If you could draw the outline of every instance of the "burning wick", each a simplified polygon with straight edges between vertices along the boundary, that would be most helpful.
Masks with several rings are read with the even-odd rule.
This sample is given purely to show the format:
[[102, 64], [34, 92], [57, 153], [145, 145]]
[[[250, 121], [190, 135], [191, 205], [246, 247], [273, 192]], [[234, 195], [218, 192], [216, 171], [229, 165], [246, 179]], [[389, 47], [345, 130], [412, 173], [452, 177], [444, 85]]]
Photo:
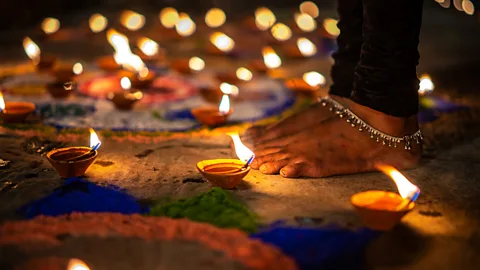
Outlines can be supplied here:
[[70, 259], [68, 265], [67, 269], [70, 270], [90, 270], [86, 263], [81, 260], [77, 259]]
[[420, 193], [420, 189], [415, 185], [410, 182], [407, 178], [392, 166], [384, 165], [376, 165], [377, 169], [378, 169], [388, 175], [395, 183], [397, 187], [400, 196], [405, 200], [395, 208], [399, 211], [406, 209], [408, 209], [409, 204], [416, 201]]
[[231, 137], [233, 141], [235, 150], [237, 155], [239, 159], [245, 162], [245, 163], [242, 167], [237, 170], [240, 171], [247, 169], [249, 165], [254, 161], [255, 155], [251, 150], [244, 145], [240, 139], [238, 132], [230, 132], [226, 134]]
[[83, 158], [92, 154], [97, 150], [98, 150], [101, 145], [101, 141], [99, 140], [98, 136], [95, 131], [91, 128], [89, 128], [90, 134], [90, 146], [91, 150], [78, 156], [65, 160], [68, 161], [77, 161], [83, 159]]
[[5, 110], [5, 104], [2, 92], [0, 92], [0, 113], [4, 112]]

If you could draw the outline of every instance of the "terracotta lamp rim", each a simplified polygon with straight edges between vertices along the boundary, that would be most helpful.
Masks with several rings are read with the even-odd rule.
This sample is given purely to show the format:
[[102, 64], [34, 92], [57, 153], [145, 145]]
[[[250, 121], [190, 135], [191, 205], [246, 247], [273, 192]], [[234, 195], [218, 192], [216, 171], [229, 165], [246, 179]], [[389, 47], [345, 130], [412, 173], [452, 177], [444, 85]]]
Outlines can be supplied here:
[[63, 152], [71, 150], [86, 150], [85, 153], [91, 150], [91, 148], [90, 147], [77, 146], [73, 147], [69, 147], [54, 149], [47, 153], [46, 157], [56, 163], [63, 164], [71, 164], [76, 163], [83, 162], [87, 160], [95, 159], [99, 153], [96, 151], [92, 152], [95, 154], [86, 157], [82, 159], [73, 161], [68, 161], [52, 158], [53, 155], [60, 152]]
[[[392, 192], [380, 190], [367, 190], [369, 191], [360, 192], [352, 195], [350, 200], [351, 204], [357, 208], [368, 209], [369, 211], [382, 212], [386, 212], [390, 213], [395, 212], [408, 212], [412, 210], [415, 206], [415, 202], [410, 202], [407, 208], [399, 209], [381, 209], [373, 207], [368, 207], [381, 199], [389, 198], [387, 199], [391, 200], [395, 204], [399, 205], [406, 200], [399, 195], [399, 194]], [[374, 198], [371, 203], [366, 203], [366, 199], [368, 198], [372, 200], [372, 197], [377, 197], [378, 199]]]

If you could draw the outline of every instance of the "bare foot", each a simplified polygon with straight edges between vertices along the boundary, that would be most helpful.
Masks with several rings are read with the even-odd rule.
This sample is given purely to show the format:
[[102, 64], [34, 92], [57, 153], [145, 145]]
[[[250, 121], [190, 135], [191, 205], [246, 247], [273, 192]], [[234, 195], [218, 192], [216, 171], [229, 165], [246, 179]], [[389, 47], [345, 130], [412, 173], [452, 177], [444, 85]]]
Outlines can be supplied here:
[[[304, 129], [299, 132], [276, 139], [260, 141], [256, 146], [255, 153], [257, 157], [252, 164], [252, 168], [258, 169], [265, 174], [280, 174], [285, 177], [324, 177], [334, 175], [349, 174], [374, 171], [376, 163], [385, 163], [401, 169], [413, 168], [419, 163], [423, 145], [414, 143], [410, 151], [405, 150], [402, 143], [396, 148], [378, 143], [370, 138], [368, 133], [359, 131], [358, 128], [353, 128], [346, 121], [327, 110], [330, 115], [335, 117], [322, 116], [324, 120], [313, 126]], [[393, 117], [360, 105], [350, 101], [349, 109], [366, 122], [385, 133], [397, 137], [401, 137], [415, 133], [418, 129], [418, 123], [416, 117], [405, 118]]]
[[[241, 139], [256, 144], [276, 139], [295, 134], [313, 126], [317, 125], [321, 122], [327, 119], [335, 116], [326, 108], [317, 103], [298, 113], [288, 117], [274, 124], [261, 126], [253, 126], [248, 129]], [[333, 96], [335, 100], [348, 107], [351, 101], [343, 97]]]

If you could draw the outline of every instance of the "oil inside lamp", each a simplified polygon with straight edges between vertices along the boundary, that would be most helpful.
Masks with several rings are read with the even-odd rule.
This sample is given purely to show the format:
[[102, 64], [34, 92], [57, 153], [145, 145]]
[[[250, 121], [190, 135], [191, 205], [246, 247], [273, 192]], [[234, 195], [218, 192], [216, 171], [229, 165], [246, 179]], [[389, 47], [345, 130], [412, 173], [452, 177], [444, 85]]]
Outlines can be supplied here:
[[225, 23], [226, 19], [226, 16], [222, 9], [216, 8], [212, 8], [206, 13], [205, 18], [205, 22], [207, 25], [208, 26], [212, 28], [217, 28], [221, 26]]
[[300, 12], [303, 13], [307, 14], [314, 18], [317, 18], [319, 15], [319, 10], [316, 4], [311, 1], [305, 1], [301, 3], [299, 7]]
[[108, 24], [108, 22], [107, 18], [102, 15], [103, 14], [95, 13], [89, 19], [89, 26], [92, 32], [97, 33], [104, 31]]
[[392, 228], [400, 221], [402, 217], [414, 208], [416, 199], [417, 199], [420, 193], [420, 189], [412, 183], [396, 169], [387, 165], [377, 165], [377, 168], [389, 176], [395, 183], [400, 195], [395, 193], [377, 190], [374, 190], [358, 193], [352, 196], [351, 201], [365, 224], [367, 226], [373, 229], [380, 230], [388, 230]]
[[332, 18], [325, 18], [323, 22], [323, 26], [325, 30], [329, 35], [333, 37], [337, 37], [340, 33], [340, 29], [337, 26], [338, 21]]
[[4, 102], [3, 95], [0, 91], [0, 118], [3, 119], [4, 123], [17, 123], [24, 122], [26, 118], [32, 114], [36, 110], [35, 104], [28, 102]]
[[295, 16], [295, 21], [300, 30], [304, 31], [305, 32], [311, 32], [315, 30], [317, 26], [316, 22], [310, 15], [303, 13], [299, 14], [297, 13], [293, 16]]
[[309, 57], [314, 55], [317, 53], [317, 49], [315, 44], [310, 41], [309, 39], [302, 37], [301, 37], [297, 39], [297, 46], [301, 54], [305, 57]]
[[159, 47], [158, 43], [146, 37], [142, 37], [138, 39], [137, 44], [138, 48], [146, 55], [151, 57], [152, 56], [156, 55], [159, 51]]
[[188, 14], [184, 13], [180, 13], [178, 22], [176, 23], [175, 28], [178, 34], [183, 37], [187, 37], [191, 35], [195, 32], [196, 28], [195, 24]]
[[42, 21], [41, 26], [42, 30], [47, 34], [52, 34], [58, 31], [60, 27], [60, 23], [58, 19], [49, 17], [50, 18], [46, 18]]
[[236, 75], [238, 79], [245, 81], [250, 81], [253, 77], [253, 76], [252, 72], [248, 69], [244, 67], [241, 67], [236, 70]]
[[90, 127], [90, 147], [71, 147], [56, 149], [49, 152], [46, 154], [47, 159], [51, 164], [57, 171], [61, 177], [67, 178], [70, 177], [78, 177], [83, 175], [88, 168], [94, 161], [96, 158], [98, 153], [97, 150], [101, 146], [101, 142], [98, 137], [94, 130]]
[[145, 17], [142, 15], [136, 12], [130, 10], [126, 10], [121, 14], [120, 21], [123, 26], [128, 29], [132, 31], [135, 31], [140, 29], [144, 26], [145, 22]]
[[74, 64], [72, 69], [74, 74], [76, 75], [80, 75], [83, 71], [83, 65], [80, 63], [78, 62]]
[[230, 37], [223, 33], [219, 32], [215, 32], [210, 36], [210, 40], [213, 45], [223, 52], [227, 52], [227, 53], [232, 51], [235, 45], [235, 43]]
[[86, 263], [81, 260], [77, 259], [73, 258], [75, 259], [70, 259], [67, 268], [67, 270], [90, 270]]
[[217, 159], [201, 161], [197, 163], [197, 169], [212, 185], [227, 189], [231, 189], [238, 185], [242, 180], [250, 171], [250, 166], [249, 166], [255, 157], [254, 153], [243, 144], [240, 139], [237, 132], [226, 133], [232, 138], [236, 154], [239, 159]]
[[271, 30], [272, 36], [276, 39], [280, 41], [285, 41], [291, 38], [292, 34], [292, 32], [290, 28], [286, 25], [282, 23], [277, 23], [269, 30]]
[[202, 70], [205, 68], [205, 64], [204, 60], [199, 57], [198, 57], [194, 56], [196, 57], [191, 57], [188, 62], [188, 64], [189, 68], [193, 71], [197, 71], [197, 72]]
[[258, 29], [262, 31], [268, 30], [271, 26], [275, 24], [276, 20], [276, 18], [273, 12], [269, 9], [265, 7], [259, 7], [255, 12], [255, 23]]
[[425, 95], [431, 93], [434, 89], [435, 86], [434, 85], [429, 75], [427, 74], [423, 74], [420, 78], [420, 80], [418, 92], [421, 95]]
[[275, 52], [272, 47], [267, 46], [262, 49], [263, 58], [265, 66], [270, 69], [272, 69], [277, 68], [281, 66], [282, 62], [280, 58]]
[[159, 18], [161, 23], [164, 27], [169, 29], [175, 27], [175, 26], [179, 20], [179, 14], [176, 9], [175, 9], [171, 7], [167, 7], [162, 9], [159, 15]]

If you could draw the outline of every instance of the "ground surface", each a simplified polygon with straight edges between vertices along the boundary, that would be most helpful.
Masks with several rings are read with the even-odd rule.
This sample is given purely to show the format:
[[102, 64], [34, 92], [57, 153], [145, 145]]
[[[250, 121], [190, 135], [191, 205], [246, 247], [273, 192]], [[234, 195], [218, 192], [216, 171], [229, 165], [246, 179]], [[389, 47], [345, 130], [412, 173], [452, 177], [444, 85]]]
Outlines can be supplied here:
[[[403, 219], [404, 223], [390, 232], [383, 234], [368, 250], [368, 266], [374, 269], [479, 269], [480, 259], [477, 254], [480, 250], [480, 146], [479, 109], [447, 116], [424, 127], [428, 140], [429, 148], [419, 168], [405, 172], [406, 176], [418, 185], [422, 191], [416, 209]], [[175, 139], [153, 144], [141, 144], [104, 139], [97, 162], [87, 172], [88, 181], [103, 184], [114, 184], [127, 189], [129, 193], [140, 199], [153, 199], [161, 196], [184, 197], [208, 190], [210, 185], [202, 180], [194, 165], [200, 160], [232, 156], [227, 135], [218, 137]], [[392, 182], [384, 175], [377, 173], [319, 179], [285, 179], [278, 176], [266, 176], [253, 170], [233, 193], [267, 223], [280, 219], [289, 220], [293, 225], [295, 217], [320, 217], [319, 226], [334, 223], [349, 227], [361, 226], [348, 200], [354, 193], [370, 189], [395, 190]], [[438, 91], [467, 103], [472, 107], [480, 107], [480, 84], [478, 78], [480, 67], [480, 26], [473, 17], [435, 6], [428, 8], [425, 14], [421, 38], [421, 72], [428, 71], [436, 82]], [[12, 161], [10, 168], [0, 171], [0, 214], [2, 220], [19, 218], [14, 211], [25, 203], [46, 196], [63, 182], [44, 157], [26, 153], [20, 146], [25, 139], [15, 136], [0, 136], [0, 158]], [[328, 74], [329, 61], [306, 63]], [[296, 65], [291, 65], [291, 69], [295, 72]]]

